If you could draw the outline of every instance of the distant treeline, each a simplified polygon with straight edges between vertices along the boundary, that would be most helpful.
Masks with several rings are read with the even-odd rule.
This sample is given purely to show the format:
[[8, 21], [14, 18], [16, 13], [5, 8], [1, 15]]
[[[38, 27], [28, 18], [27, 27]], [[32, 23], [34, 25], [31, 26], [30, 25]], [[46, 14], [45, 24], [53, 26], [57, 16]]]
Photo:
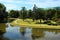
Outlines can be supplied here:
[[[60, 18], [60, 7], [55, 7], [46, 9], [42, 8], [38, 8], [34, 3], [34, 6], [32, 10], [30, 9], [28, 10], [24, 7], [23, 6], [21, 10], [11, 10], [8, 12], [6, 11], [6, 7], [2, 4], [0, 2], [0, 20], [6, 20], [9, 16], [9, 18], [19, 18], [24, 20], [24, 19], [28, 18], [34, 20], [32, 21], [36, 20], [40, 20], [41, 22], [41, 18], [43, 20], [59, 20]], [[6, 19], [5, 19], [5, 18], [6, 18]]]

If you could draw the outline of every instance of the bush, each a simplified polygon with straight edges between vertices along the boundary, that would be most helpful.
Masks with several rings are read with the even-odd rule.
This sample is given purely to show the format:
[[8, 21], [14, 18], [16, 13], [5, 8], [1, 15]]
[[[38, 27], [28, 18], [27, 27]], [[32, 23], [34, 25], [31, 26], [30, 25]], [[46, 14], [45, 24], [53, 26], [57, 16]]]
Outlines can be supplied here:
[[45, 21], [44, 24], [47, 24], [52, 22], [49, 20], [47, 21]]
[[35, 24], [42, 24], [40, 22], [36, 22]]
[[57, 23], [50, 20], [46, 21], [45, 20], [44, 24], [53, 25], [57, 25]]
[[9, 22], [15, 21], [13, 20], [9, 20]]
[[43, 24], [43, 22], [37, 22], [34, 24]]
[[57, 22], [58, 25], [60, 25], [60, 22]]

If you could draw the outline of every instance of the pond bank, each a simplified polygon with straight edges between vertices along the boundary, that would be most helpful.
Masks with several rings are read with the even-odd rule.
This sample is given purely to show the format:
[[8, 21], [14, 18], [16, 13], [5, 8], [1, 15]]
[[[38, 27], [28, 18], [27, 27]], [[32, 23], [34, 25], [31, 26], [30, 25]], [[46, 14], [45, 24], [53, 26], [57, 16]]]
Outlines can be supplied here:
[[24, 27], [35, 28], [42, 28], [53, 29], [60, 29], [60, 26], [56, 26], [44, 24], [34, 24], [34, 22], [28, 22], [30, 21], [26, 22], [28, 21], [24, 21], [21, 19], [17, 19], [9, 24], [13, 25], [11, 26], [19, 26]]

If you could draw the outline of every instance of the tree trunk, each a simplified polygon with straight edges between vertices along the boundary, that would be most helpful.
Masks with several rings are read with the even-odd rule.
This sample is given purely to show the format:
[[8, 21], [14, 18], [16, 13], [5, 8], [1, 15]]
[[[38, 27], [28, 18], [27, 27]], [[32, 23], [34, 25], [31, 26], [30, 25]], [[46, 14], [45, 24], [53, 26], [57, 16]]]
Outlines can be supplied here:
[[40, 22], [41, 24], [41, 20], [40, 18]]
[[23, 17], [23, 22], [25, 20]]
[[35, 21], [33, 18], [33, 23]]

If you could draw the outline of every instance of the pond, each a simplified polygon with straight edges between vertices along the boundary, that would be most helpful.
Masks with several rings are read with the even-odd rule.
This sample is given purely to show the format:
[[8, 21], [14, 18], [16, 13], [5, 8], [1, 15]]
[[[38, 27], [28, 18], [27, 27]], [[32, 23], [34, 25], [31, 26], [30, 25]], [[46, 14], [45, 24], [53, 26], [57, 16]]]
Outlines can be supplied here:
[[60, 30], [50, 29], [45, 29], [33, 28], [25, 28], [18, 26], [11, 26], [8, 22], [7, 24], [5, 23], [0, 23], [0, 40], [60, 40]]

